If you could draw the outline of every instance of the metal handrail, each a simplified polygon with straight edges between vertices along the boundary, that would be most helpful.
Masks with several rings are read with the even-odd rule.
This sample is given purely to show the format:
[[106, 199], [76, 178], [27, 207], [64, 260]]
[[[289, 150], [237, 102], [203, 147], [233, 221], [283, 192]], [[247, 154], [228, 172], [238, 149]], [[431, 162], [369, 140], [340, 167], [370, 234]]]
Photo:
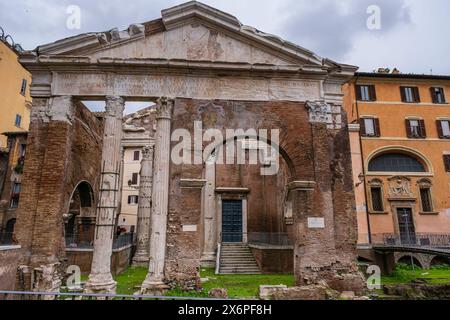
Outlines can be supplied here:
[[372, 241], [374, 245], [393, 246], [403, 246], [443, 248], [450, 248], [450, 234], [436, 234], [416, 233], [408, 235], [390, 234], [376, 234], [372, 235]]
[[216, 264], [215, 273], [217, 276], [220, 272], [220, 267], [221, 251], [221, 244], [219, 241], [218, 246], [216, 258]]

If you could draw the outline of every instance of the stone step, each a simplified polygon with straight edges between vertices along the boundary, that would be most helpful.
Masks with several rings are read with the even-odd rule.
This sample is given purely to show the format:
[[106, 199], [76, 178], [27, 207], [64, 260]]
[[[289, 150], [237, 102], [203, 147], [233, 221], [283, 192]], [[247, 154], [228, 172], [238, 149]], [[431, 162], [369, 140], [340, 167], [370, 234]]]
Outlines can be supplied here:
[[240, 257], [236, 258], [222, 259], [221, 258], [221, 263], [225, 262], [232, 263], [249, 262], [255, 262], [255, 260], [254, 259], [249, 257], [245, 258], [241, 258]]
[[258, 265], [253, 261], [250, 261], [246, 262], [240, 262], [239, 264], [232, 262], [222, 262], [220, 266], [223, 267], [242, 267], [247, 266], [258, 267]]

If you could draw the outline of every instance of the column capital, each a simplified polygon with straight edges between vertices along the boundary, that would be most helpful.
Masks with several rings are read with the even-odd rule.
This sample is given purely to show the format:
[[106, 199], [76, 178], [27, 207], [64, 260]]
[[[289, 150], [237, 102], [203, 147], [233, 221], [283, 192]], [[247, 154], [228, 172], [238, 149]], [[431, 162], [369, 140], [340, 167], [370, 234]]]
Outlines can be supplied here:
[[154, 147], [150, 146], [145, 146], [142, 151], [142, 160], [151, 160], [153, 157], [154, 151]]
[[125, 101], [122, 97], [118, 96], [106, 96], [106, 111], [109, 116], [118, 117], [122, 118], [123, 117], [123, 113], [125, 109]]
[[171, 120], [173, 118], [172, 117], [174, 102], [176, 100], [165, 97], [162, 97], [157, 100], [157, 115], [156, 120], [163, 119], [167, 119]]

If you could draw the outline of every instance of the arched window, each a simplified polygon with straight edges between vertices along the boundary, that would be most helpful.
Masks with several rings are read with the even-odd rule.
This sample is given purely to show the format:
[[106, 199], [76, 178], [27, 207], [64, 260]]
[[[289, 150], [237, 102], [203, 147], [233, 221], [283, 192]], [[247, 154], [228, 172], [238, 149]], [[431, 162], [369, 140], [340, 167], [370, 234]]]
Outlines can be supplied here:
[[418, 173], [422, 173], [426, 172], [425, 166], [421, 162], [415, 158], [411, 156], [405, 154], [397, 153], [391, 153], [378, 156], [372, 159], [369, 164], [369, 172], [403, 172]]

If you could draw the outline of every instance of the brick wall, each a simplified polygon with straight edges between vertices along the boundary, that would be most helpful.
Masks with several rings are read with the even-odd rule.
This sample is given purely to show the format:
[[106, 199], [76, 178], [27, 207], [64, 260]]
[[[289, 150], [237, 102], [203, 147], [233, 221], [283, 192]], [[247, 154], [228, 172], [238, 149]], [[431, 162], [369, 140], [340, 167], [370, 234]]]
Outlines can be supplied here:
[[70, 109], [74, 116], [68, 121], [50, 121], [41, 117], [39, 111], [50, 107], [47, 99], [33, 99], [33, 115], [29, 132], [27, 153], [24, 170], [21, 199], [17, 215], [17, 221], [15, 231], [17, 238], [23, 249], [21, 264], [35, 268], [43, 265], [61, 262], [65, 256], [65, 250], [63, 230], [64, 224], [62, 215], [68, 211], [70, 198], [75, 187], [82, 181], [87, 181], [94, 188], [94, 195], [98, 194], [98, 185], [101, 161], [101, 139], [103, 130], [102, 123], [85, 107], [80, 103], [74, 102]]

